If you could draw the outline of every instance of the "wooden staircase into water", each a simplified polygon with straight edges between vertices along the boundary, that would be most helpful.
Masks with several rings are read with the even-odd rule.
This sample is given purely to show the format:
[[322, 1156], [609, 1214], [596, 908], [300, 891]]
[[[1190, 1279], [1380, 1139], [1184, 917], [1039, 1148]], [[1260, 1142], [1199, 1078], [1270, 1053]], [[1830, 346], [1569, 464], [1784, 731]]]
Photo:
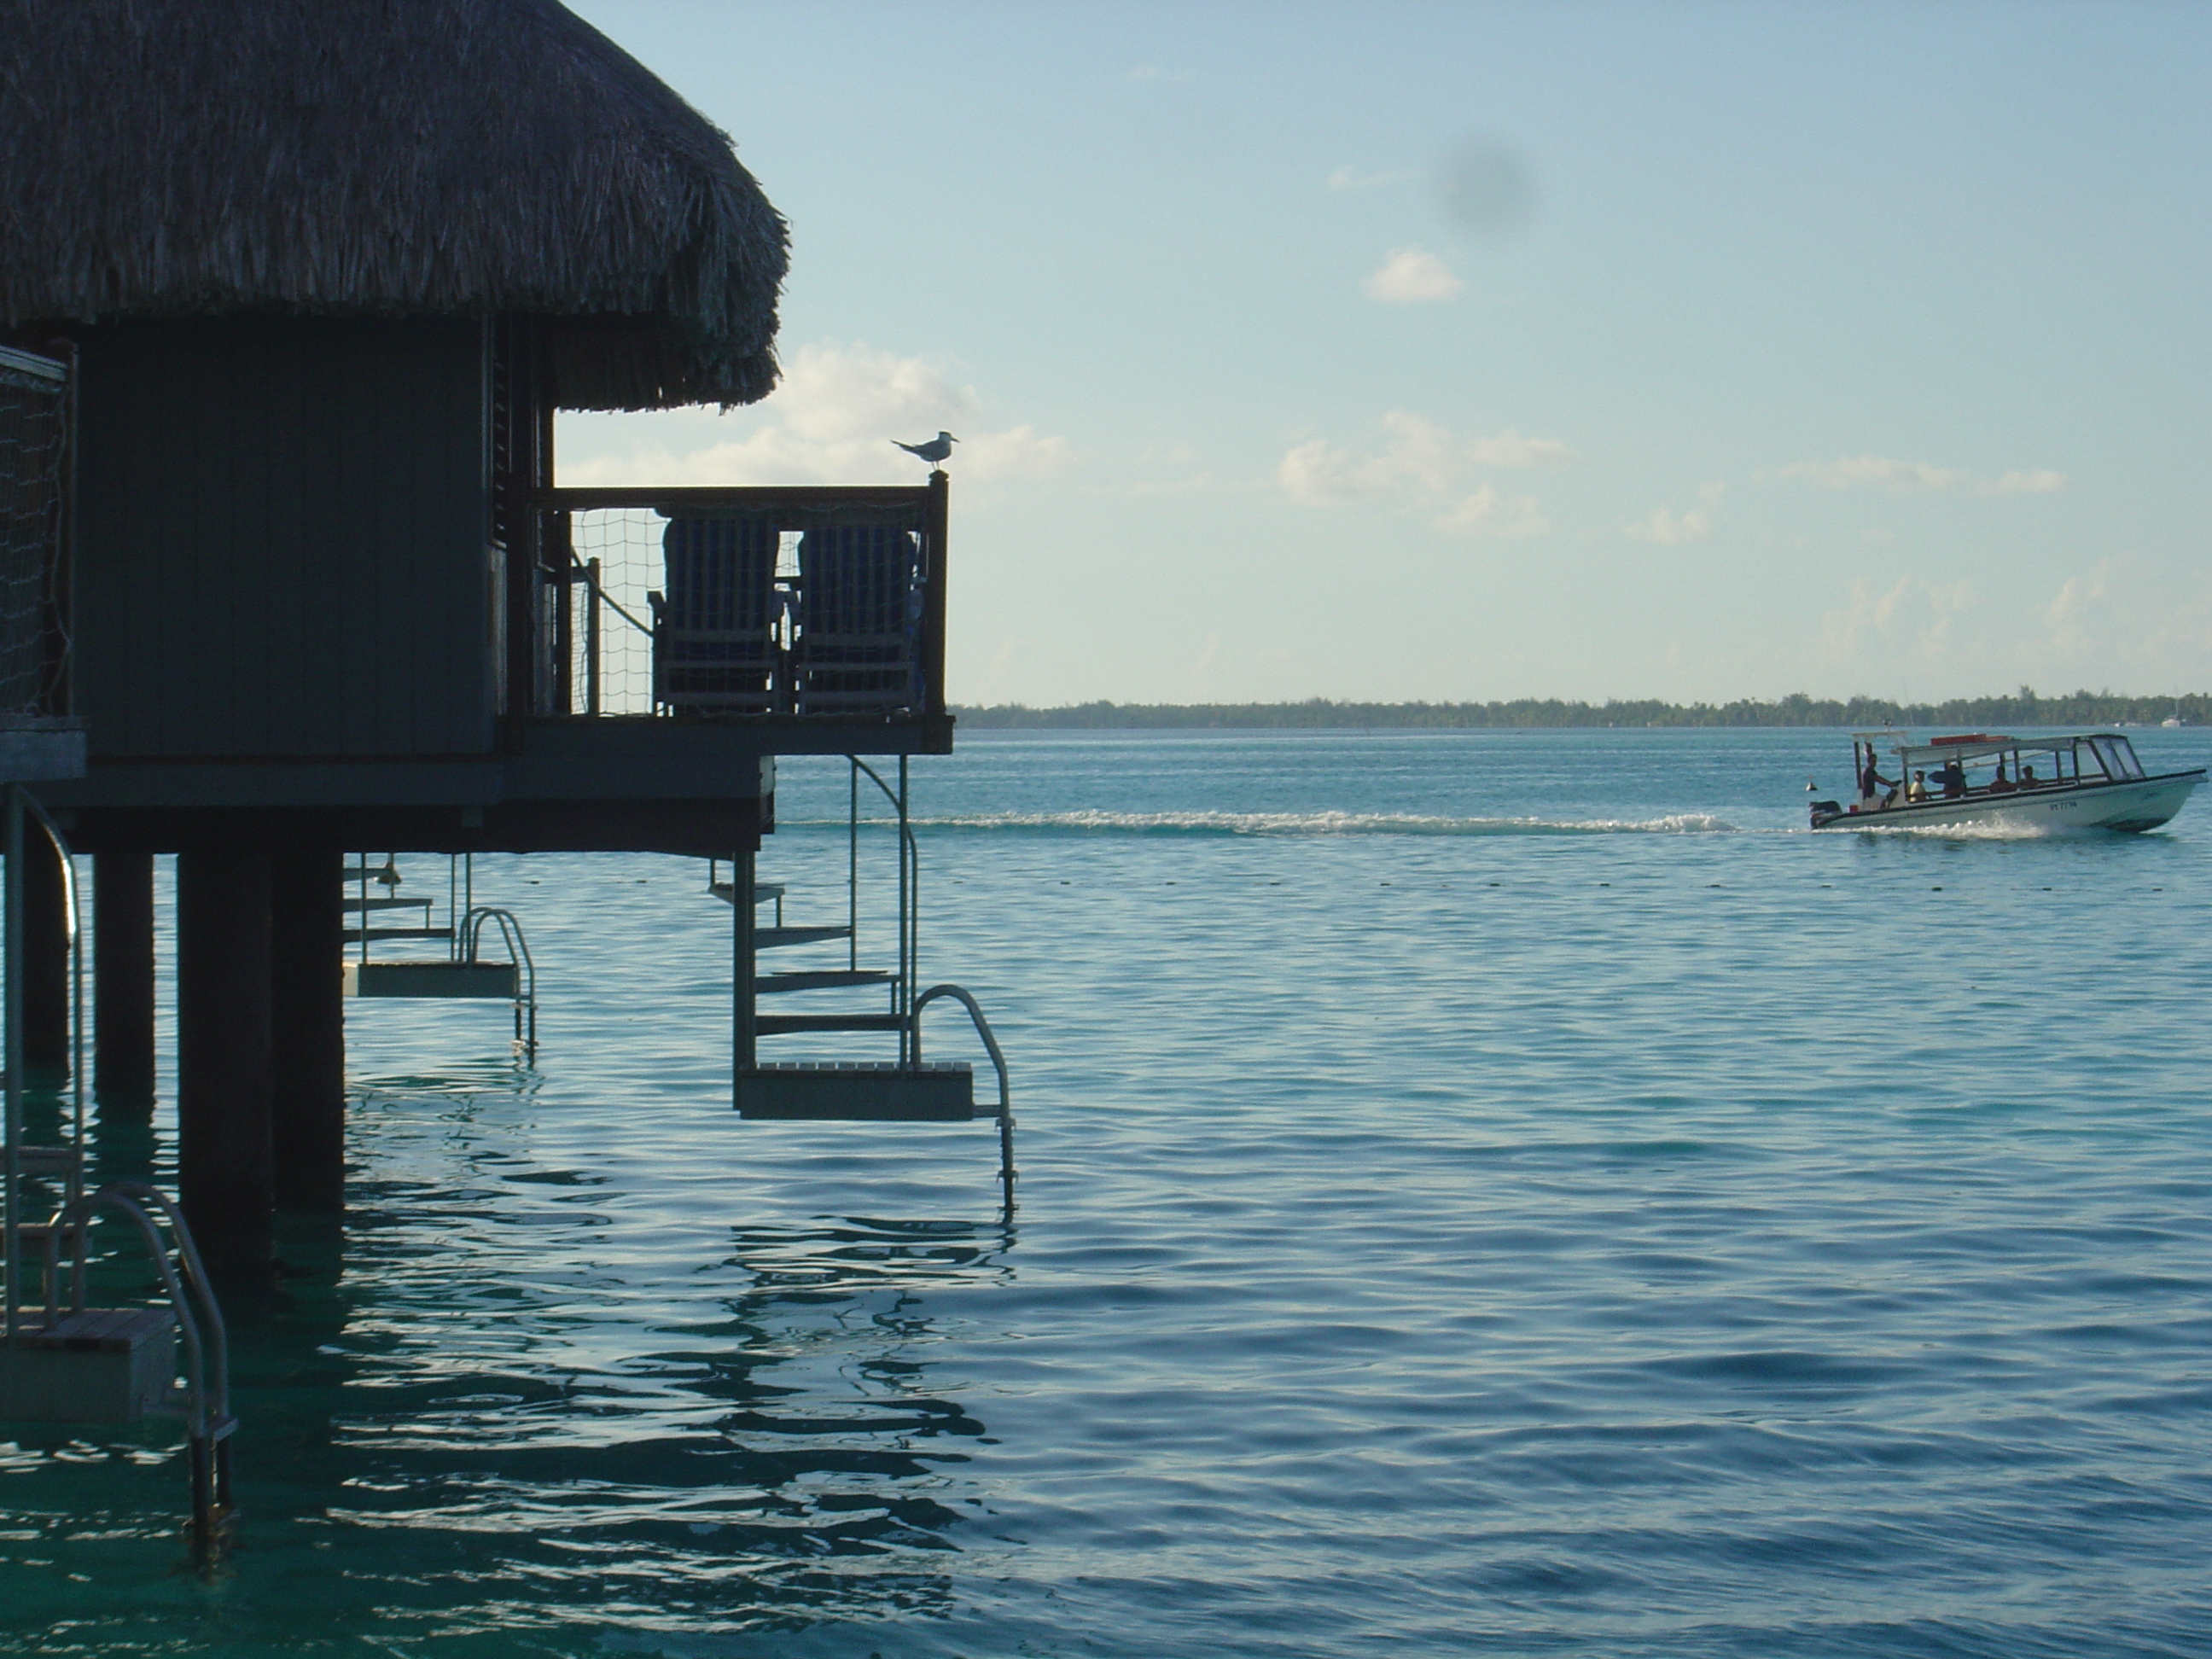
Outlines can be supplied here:
[[[756, 880], [757, 854], [741, 852], [722, 879], [720, 860], [709, 861], [708, 892], [732, 908], [733, 1004], [733, 1103], [741, 1118], [762, 1121], [914, 1123], [993, 1121], [1000, 1126], [1001, 1186], [1006, 1214], [1013, 1208], [1012, 1121], [1004, 1056], [975, 998], [959, 987], [940, 986], [917, 993], [918, 862], [908, 808], [906, 765], [902, 758], [896, 793], [866, 763], [851, 757], [853, 783], [848, 829], [847, 917], [844, 922], [804, 926], [786, 921], [784, 884]], [[892, 967], [862, 967], [860, 956], [860, 779], [866, 775], [896, 811], [896, 960]], [[921, 1017], [925, 1006], [948, 997], [965, 1006], [998, 1075], [998, 1101], [977, 1103], [973, 1066], [964, 1062], [927, 1062], [921, 1055]], [[896, 1058], [767, 1061], [757, 1052], [762, 1038], [809, 1036], [890, 1036], [896, 1041]], [[874, 1008], [845, 999], [839, 1006], [765, 1014], [758, 1005], [764, 995], [872, 993], [883, 997]], [[762, 972], [761, 952], [842, 946], [844, 960]]]

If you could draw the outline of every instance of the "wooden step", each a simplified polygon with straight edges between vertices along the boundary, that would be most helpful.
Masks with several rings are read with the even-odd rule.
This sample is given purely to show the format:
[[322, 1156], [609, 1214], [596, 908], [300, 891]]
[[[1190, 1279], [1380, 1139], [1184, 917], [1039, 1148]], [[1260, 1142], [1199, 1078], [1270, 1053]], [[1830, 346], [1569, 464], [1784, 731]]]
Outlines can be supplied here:
[[[755, 905], [774, 900], [780, 900], [784, 896], [786, 890], [782, 884], [755, 883], [753, 890]], [[712, 895], [726, 902], [733, 902], [734, 884], [727, 881], [718, 881], [712, 884], [709, 890]]]
[[356, 896], [342, 899], [341, 910], [356, 913], [366, 910], [383, 910], [406, 908], [420, 908], [427, 913], [434, 902], [428, 897], [377, 896], [374, 896], [364, 897]]
[[839, 925], [823, 927], [758, 927], [753, 933], [756, 951], [845, 939], [853, 936], [850, 926]]
[[20, 1173], [27, 1175], [68, 1174], [78, 1167], [82, 1158], [80, 1151], [73, 1146], [20, 1146], [16, 1149], [17, 1167]]
[[831, 970], [780, 972], [756, 976], [755, 993], [760, 995], [814, 989], [890, 984], [897, 976], [890, 970], [872, 969]]
[[342, 931], [341, 939], [349, 943], [360, 943], [364, 938], [371, 941], [381, 939], [451, 939], [453, 930], [449, 927], [426, 927], [418, 928], [386, 927], [349, 928]]
[[898, 1031], [907, 1024], [907, 1017], [901, 1013], [884, 1012], [870, 1014], [853, 1013], [827, 1014], [757, 1015], [754, 1026], [757, 1035], [768, 1036], [811, 1032], [849, 1031]]
[[[741, 1118], [757, 1121], [969, 1121], [979, 1115], [974, 1099], [972, 1068], [964, 1063], [933, 1062], [916, 1067], [848, 1062], [845, 1063], [765, 1065], [740, 1071], [735, 1079], [736, 1102]], [[996, 1117], [994, 1107], [981, 1115]]]

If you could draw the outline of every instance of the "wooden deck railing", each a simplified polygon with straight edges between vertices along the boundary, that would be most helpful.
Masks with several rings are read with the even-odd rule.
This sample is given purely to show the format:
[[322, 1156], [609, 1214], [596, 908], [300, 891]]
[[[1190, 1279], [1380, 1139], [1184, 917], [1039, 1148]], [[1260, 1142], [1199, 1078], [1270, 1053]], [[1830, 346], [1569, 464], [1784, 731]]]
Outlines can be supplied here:
[[528, 617], [528, 715], [538, 718], [648, 717], [750, 722], [925, 721], [944, 714], [947, 485], [941, 471], [920, 486], [561, 489], [540, 493], [527, 599], [508, 613]]

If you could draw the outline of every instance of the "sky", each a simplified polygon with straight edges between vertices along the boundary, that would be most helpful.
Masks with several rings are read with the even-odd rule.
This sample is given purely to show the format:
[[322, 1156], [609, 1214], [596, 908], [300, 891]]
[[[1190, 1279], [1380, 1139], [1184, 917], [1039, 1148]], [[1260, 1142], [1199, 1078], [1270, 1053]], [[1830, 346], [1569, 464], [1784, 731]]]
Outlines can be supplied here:
[[2212, 497], [2204, 462], [2212, 384], [2212, 8], [2180, 4], [1483, 4], [739, 3], [733, 0], [569, 0], [726, 131], [792, 228], [776, 393], [749, 409], [562, 417], [559, 483], [908, 482], [926, 471], [889, 443], [953, 431], [950, 696], [961, 702], [1137, 702], [1872, 696], [1910, 699], [2085, 687], [2145, 694], [2212, 689]]

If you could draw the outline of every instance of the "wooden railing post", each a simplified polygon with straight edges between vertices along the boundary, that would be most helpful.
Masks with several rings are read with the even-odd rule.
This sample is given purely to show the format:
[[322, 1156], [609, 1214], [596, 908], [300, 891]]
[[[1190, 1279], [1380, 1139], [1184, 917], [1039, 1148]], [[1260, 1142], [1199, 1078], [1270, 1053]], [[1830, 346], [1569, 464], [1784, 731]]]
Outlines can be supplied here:
[[930, 474], [925, 571], [924, 654], [925, 714], [941, 714], [946, 707], [945, 694], [945, 637], [947, 608], [947, 532], [949, 520], [949, 480], [943, 470], [935, 470]]

